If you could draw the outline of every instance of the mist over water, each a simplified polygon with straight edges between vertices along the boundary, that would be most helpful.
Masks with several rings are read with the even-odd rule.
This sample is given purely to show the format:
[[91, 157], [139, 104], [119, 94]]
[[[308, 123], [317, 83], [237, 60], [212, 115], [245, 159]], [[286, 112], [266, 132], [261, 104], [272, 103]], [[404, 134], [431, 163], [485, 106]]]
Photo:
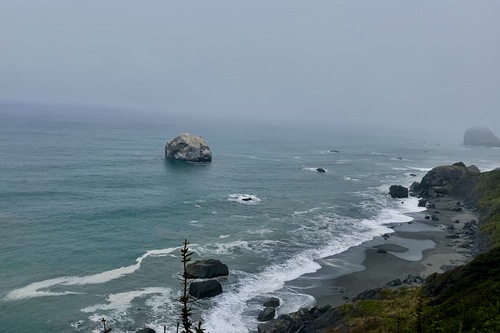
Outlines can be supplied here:
[[[249, 2], [220, 0], [179, 2], [152, 0], [146, 2], [120, 1], [3, 0], [0, 6], [0, 302], [0, 330], [27, 332], [99, 332], [99, 318], [106, 317], [114, 332], [133, 332], [146, 325], [173, 333], [178, 316], [179, 245], [188, 237], [196, 258], [218, 258], [230, 266], [231, 275], [221, 280], [225, 292], [216, 298], [195, 303], [195, 310], [211, 332], [254, 332], [257, 326], [256, 316], [264, 299], [273, 295], [282, 299], [281, 314], [315, 302], [301, 276], [314, 273], [337, 253], [390, 231], [384, 224], [395, 221], [408, 222], [407, 214], [417, 209], [415, 200], [392, 200], [386, 195], [391, 184], [411, 185], [433, 167], [462, 161], [487, 171], [500, 166], [500, 150], [460, 145], [467, 126], [487, 126], [500, 137], [500, 38], [500, 1], [472, 1], [332, 1], [272, 3], [260, 0]], [[174, 163], [164, 160], [165, 141], [187, 131], [206, 139], [215, 157], [210, 164]], [[338, 259], [339, 272], [350, 265]]]
[[[380, 131], [371, 133], [308, 127], [296, 128], [275, 124], [259, 127], [195, 124], [191, 128], [206, 139], [215, 157], [210, 164], [170, 163], [163, 158], [164, 143], [193, 124], [96, 116], [31, 116], [2, 112], [0, 131], [0, 212], [2, 267], [0, 274], [0, 302], [2, 327], [24, 331], [94, 332], [98, 330], [100, 318], [106, 317], [115, 332], [127, 332], [148, 325], [162, 332], [164, 324], [173, 332], [177, 318], [180, 264], [178, 249], [184, 238], [190, 239], [196, 258], [217, 258], [229, 265], [230, 276], [221, 280], [224, 290], [222, 296], [196, 303], [197, 312], [212, 332], [223, 326], [225, 331], [244, 332], [256, 330], [256, 316], [265, 297], [275, 296], [284, 301], [280, 311], [284, 313], [315, 302], [302, 284], [294, 284], [294, 279], [319, 270], [318, 259], [333, 255], [373, 237], [390, 231], [384, 223], [410, 220], [404, 213], [416, 210], [416, 200], [392, 200], [387, 195], [389, 185], [396, 184], [409, 185], [435, 166], [462, 161], [485, 170], [496, 168], [500, 159], [500, 150], [462, 146], [452, 138], [441, 141], [407, 133]], [[325, 174], [314, 170], [319, 167], [325, 168]]]

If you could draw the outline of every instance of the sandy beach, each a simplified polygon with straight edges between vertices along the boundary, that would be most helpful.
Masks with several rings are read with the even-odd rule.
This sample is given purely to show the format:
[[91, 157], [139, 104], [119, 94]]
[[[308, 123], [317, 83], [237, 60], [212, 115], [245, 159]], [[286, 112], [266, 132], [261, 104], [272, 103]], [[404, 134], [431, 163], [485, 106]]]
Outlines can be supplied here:
[[[324, 259], [321, 263], [323, 268], [308, 279], [317, 279], [314, 283], [314, 287], [308, 289], [307, 293], [315, 297], [319, 304], [329, 304], [333, 306], [338, 306], [350, 301], [354, 296], [367, 289], [377, 288], [386, 286], [388, 282], [398, 279], [402, 281], [409, 275], [418, 276], [424, 278], [436, 272], [440, 273], [467, 262], [473, 257], [471, 242], [471, 237], [462, 231], [465, 223], [478, 219], [478, 213], [462, 207], [462, 211], [454, 211], [450, 209], [456, 205], [457, 200], [443, 197], [433, 200], [435, 207], [421, 212], [412, 214], [414, 221], [406, 223], [396, 223], [389, 225], [395, 232], [386, 235], [382, 235], [333, 257]], [[318, 278], [318, 276], [326, 276], [329, 278]], [[350, 262], [346, 267], [345, 262]], [[430, 218], [434, 215], [435, 219]]]

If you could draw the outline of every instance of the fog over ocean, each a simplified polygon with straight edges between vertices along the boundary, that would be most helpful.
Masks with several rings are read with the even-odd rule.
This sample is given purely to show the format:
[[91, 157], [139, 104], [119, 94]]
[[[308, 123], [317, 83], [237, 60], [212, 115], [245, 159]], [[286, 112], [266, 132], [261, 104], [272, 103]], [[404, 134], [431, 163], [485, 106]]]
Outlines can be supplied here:
[[[251, 332], [256, 330], [256, 318], [263, 300], [271, 296], [279, 297], [283, 303], [279, 311], [285, 313], [315, 303], [303, 284], [294, 285], [293, 281], [303, 275], [317, 271], [321, 260], [387, 232], [386, 223], [411, 221], [405, 214], [418, 210], [415, 198], [396, 200], [387, 195], [390, 184], [409, 185], [435, 166], [461, 161], [476, 165], [483, 171], [499, 167], [500, 149], [463, 146], [461, 136], [429, 135], [418, 132], [375, 130], [370, 132], [325, 124], [321, 127], [275, 124], [256, 126], [216, 123], [119, 118], [99, 115], [91, 117], [75, 113], [29, 116], [22, 112], [7, 112], [1, 111], [0, 132], [0, 318], [2, 331], [43, 332], [99, 332], [99, 318], [106, 317], [114, 332], [132, 332], [147, 325], [162, 333], [164, 324], [169, 332], [174, 332], [179, 312], [177, 298], [180, 287], [178, 276], [181, 268], [179, 248], [186, 237], [191, 243], [195, 258], [216, 258], [230, 266], [230, 277], [221, 279], [224, 294], [195, 304], [195, 314], [201, 316], [209, 332]], [[163, 151], [166, 141], [182, 132], [191, 132], [205, 138], [213, 153], [213, 162], [206, 164], [172, 163], [165, 160]], [[325, 173], [316, 172], [317, 167], [325, 168]]]

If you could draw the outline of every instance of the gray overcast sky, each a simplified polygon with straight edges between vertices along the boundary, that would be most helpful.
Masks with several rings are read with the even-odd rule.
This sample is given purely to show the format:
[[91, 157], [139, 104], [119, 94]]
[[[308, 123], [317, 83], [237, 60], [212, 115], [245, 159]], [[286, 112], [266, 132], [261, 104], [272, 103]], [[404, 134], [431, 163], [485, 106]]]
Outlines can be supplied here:
[[500, 126], [500, 0], [389, 1], [357, 0], [303, 1], [218, 0], [188, 1], [150, 0], [135, 1], [119, 0], [0, 0], [0, 101], [13, 102], [108, 106], [170, 114], [194, 114], [232, 118], [256, 116], [270, 118], [328, 119], [341, 123], [383, 124], [389, 121], [398, 125], [430, 122], [439, 127], [452, 122], [458, 126], [487, 125], [499, 134]]

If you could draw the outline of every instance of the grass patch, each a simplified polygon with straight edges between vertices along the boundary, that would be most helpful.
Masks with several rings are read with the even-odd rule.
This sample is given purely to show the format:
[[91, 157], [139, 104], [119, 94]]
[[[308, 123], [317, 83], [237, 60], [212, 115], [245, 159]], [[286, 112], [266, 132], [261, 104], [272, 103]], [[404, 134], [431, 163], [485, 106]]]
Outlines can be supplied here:
[[485, 172], [481, 174], [475, 188], [479, 195], [478, 205], [483, 214], [484, 223], [482, 226], [481, 230], [489, 234], [491, 238], [492, 244], [495, 247], [500, 246], [500, 170], [494, 170], [489, 172]]

